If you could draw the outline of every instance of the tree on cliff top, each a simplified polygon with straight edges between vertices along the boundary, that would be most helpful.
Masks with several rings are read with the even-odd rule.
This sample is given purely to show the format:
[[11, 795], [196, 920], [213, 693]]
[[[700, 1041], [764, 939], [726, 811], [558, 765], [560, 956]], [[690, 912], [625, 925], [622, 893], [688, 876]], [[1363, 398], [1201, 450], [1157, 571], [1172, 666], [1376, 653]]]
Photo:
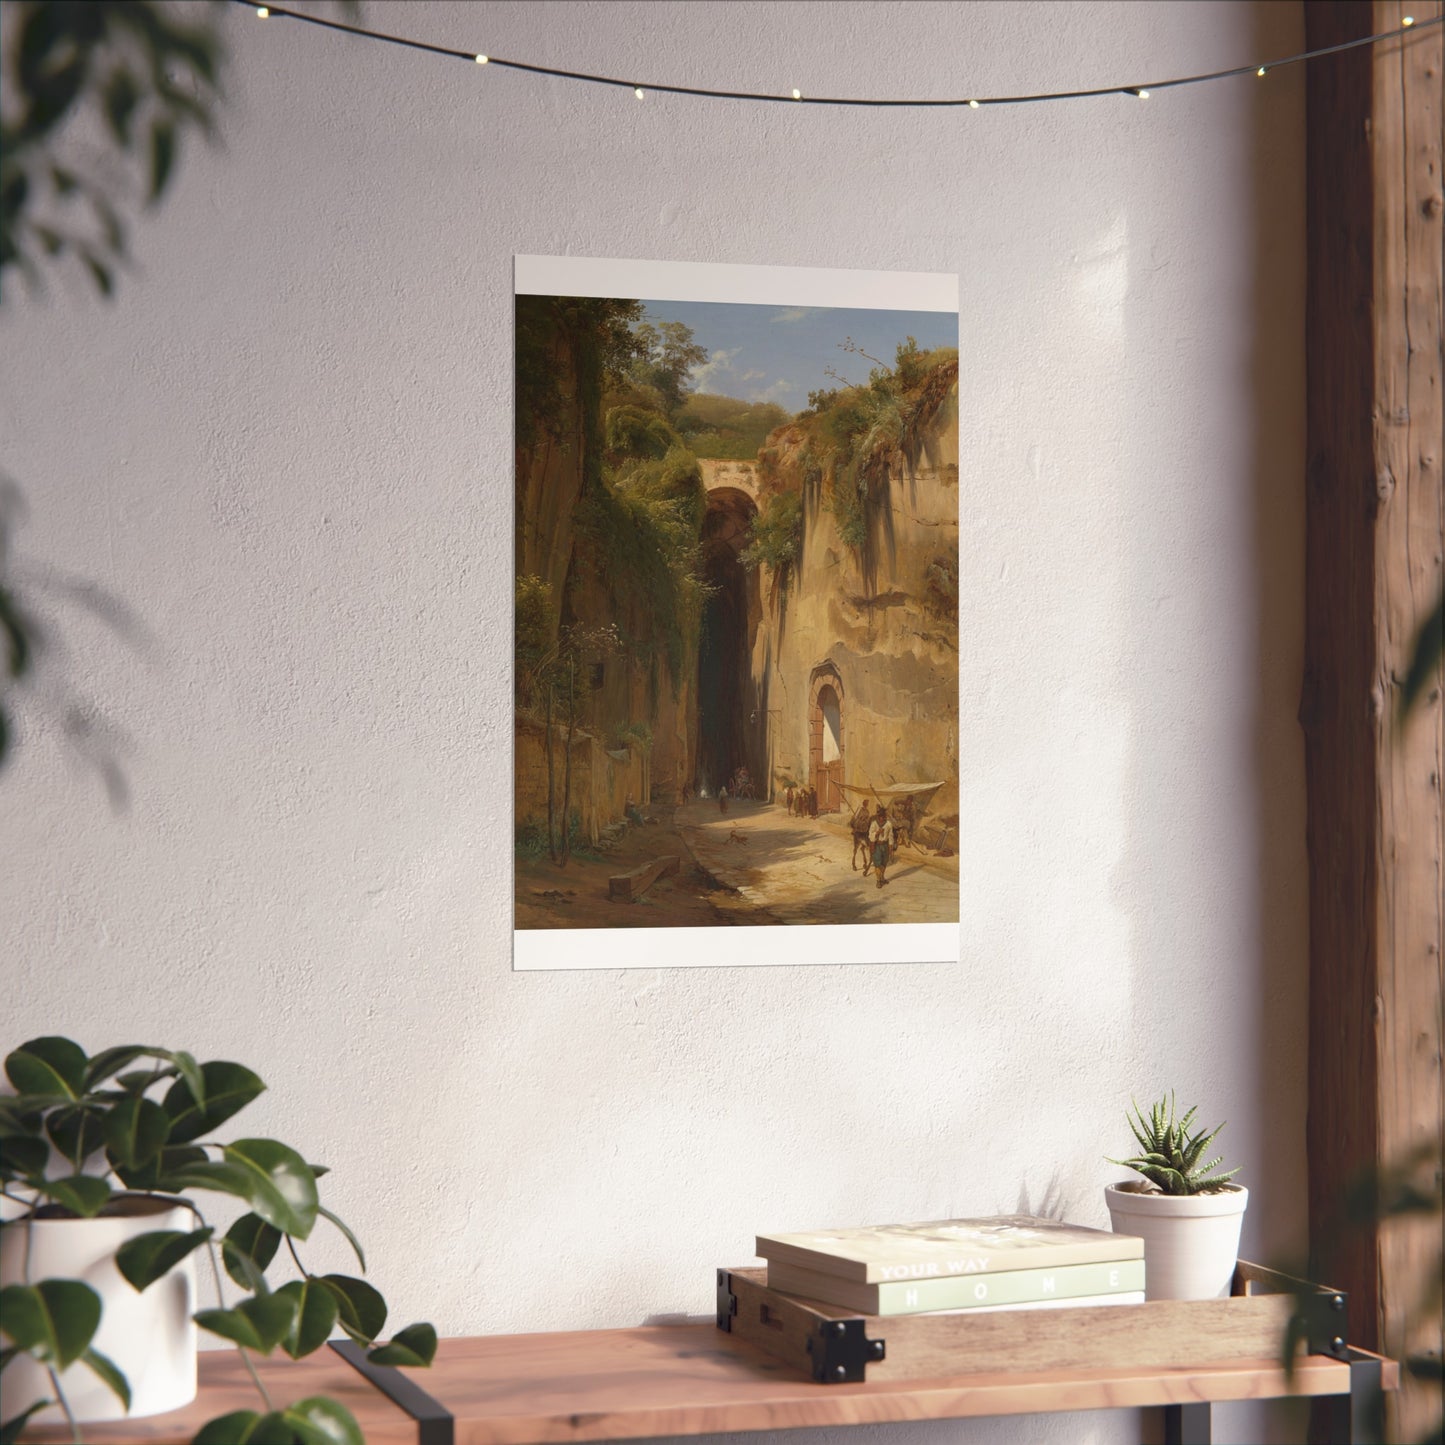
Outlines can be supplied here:
[[692, 329], [681, 323], [665, 321], [656, 325], [644, 323], [632, 328], [639, 354], [629, 369], [630, 379], [637, 385], [655, 390], [661, 399], [664, 412], [670, 421], [674, 421], [692, 390], [691, 371], [707, 361], [708, 351], [694, 342]]

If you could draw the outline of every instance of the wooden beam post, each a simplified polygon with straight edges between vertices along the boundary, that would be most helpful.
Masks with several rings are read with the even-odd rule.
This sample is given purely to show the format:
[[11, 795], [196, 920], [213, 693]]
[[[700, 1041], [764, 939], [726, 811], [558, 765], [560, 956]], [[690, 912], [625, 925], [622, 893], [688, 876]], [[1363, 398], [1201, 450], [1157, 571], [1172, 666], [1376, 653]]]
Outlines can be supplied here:
[[[1445, 771], [1439, 674], [1403, 729], [1397, 726], [1398, 695], [1417, 628], [1440, 594], [1445, 538], [1442, 505], [1442, 41], [1440, 26], [1311, 63], [1307, 83], [1308, 290], [1307, 305], [1308, 410], [1306, 663], [1300, 714], [1306, 745], [1311, 954], [1308, 1144], [1311, 1237], [1318, 1277], [1350, 1292], [1352, 1342], [1394, 1356], [1442, 1349], [1440, 1308], [1421, 1310], [1424, 1288], [1439, 1276], [1441, 1221], [1341, 1230], [1341, 1196], [1361, 1170], [1402, 1160], [1413, 1147], [1433, 1145], [1437, 1169], [1445, 1141], [1445, 1100], [1442, 1096], [1442, 775]], [[1437, 17], [1442, 0], [1308, 0], [1307, 43], [1313, 49]], [[1439, 1412], [1439, 1392], [1407, 1387], [1395, 1406], [1394, 1438], [1419, 1438]]]

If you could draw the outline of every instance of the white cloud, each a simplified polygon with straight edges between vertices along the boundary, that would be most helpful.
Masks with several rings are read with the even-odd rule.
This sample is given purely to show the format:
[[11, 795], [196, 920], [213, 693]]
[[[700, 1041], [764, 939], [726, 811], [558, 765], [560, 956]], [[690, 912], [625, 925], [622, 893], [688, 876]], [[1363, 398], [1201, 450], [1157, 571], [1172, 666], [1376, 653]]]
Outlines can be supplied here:
[[757, 369], [749, 369], [741, 374], [739, 380], [745, 383], [748, 382], [762, 380], [766, 375], [766, 371]]
[[742, 348], [718, 348], [712, 350], [707, 361], [693, 368], [690, 375], [696, 389], [706, 391], [718, 377], [733, 372], [732, 362]]
[[754, 403], [771, 402], [783, 404], [791, 399], [802, 395], [802, 387], [783, 378], [779, 378], [765, 389], [754, 388], [748, 395], [748, 399]]
[[786, 309], [773, 316], [770, 320], [775, 324], [796, 323], [806, 319], [820, 308], [795, 307]]

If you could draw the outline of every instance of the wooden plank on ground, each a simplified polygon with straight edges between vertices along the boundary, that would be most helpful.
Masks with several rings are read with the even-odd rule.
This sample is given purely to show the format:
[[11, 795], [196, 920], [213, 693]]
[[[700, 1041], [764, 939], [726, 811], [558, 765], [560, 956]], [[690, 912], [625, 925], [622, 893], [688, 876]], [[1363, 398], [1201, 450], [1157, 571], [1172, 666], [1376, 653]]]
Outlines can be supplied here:
[[680, 866], [679, 857], [672, 855], [663, 855], [624, 874], [612, 876], [609, 880], [609, 892], [612, 899], [623, 901], [634, 901], [638, 898], [661, 877], [677, 875]]

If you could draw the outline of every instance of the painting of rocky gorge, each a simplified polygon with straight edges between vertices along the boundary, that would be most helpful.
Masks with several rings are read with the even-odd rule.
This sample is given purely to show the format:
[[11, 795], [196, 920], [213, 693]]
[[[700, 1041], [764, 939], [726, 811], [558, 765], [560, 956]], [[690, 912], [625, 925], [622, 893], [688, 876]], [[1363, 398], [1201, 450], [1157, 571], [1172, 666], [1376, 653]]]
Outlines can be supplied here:
[[959, 380], [957, 312], [518, 294], [516, 302], [514, 855], [516, 930], [692, 929], [718, 926], [958, 923]]

